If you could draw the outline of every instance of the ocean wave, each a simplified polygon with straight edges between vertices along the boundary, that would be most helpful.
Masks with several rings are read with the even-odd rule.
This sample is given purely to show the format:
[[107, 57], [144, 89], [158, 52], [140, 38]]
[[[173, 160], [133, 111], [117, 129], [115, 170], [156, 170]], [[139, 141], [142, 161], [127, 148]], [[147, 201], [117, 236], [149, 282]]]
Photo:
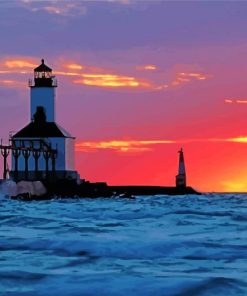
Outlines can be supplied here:
[[213, 216], [220, 217], [230, 216], [234, 213], [231, 211], [209, 211], [209, 212], [202, 209], [201, 211], [189, 210], [190, 209], [186, 210], [180, 210], [168, 213], [168, 214], [181, 215], [193, 215], [200, 216], [215, 217]]
[[65, 256], [79, 256], [103, 258], [134, 259], [150, 259], [173, 258], [176, 260], [180, 258], [184, 260], [227, 260], [231, 261], [241, 259], [247, 259], [247, 246], [243, 245], [218, 243], [210, 243], [202, 241], [180, 240], [167, 240], [157, 239], [150, 241], [146, 241], [145, 237], [139, 238], [137, 241], [135, 238], [129, 239], [118, 237], [108, 237], [103, 235], [95, 240], [86, 236], [80, 240], [65, 240], [57, 239], [52, 240], [32, 239], [18, 240], [14, 239], [6, 241], [2, 241], [0, 247], [0, 251], [13, 251], [18, 252], [22, 251], [39, 252], [51, 251], [54, 255]]
[[223, 295], [225, 294], [234, 296], [237, 295], [244, 295], [245, 292], [244, 292], [247, 286], [245, 282], [233, 278], [219, 277], [214, 277], [216, 278], [211, 278], [204, 280], [194, 284], [195, 285], [185, 286], [181, 291], [173, 293], [171, 293], [171, 295], [176, 296], [197, 296], [201, 295], [205, 296], [210, 295]]
[[42, 295], [51, 296], [55, 293], [61, 296], [67, 296], [65, 295], [76, 296], [82, 295], [93, 296], [97, 295], [107, 296], [120, 295], [118, 296], [133, 295], [139, 295], [148, 296], [152, 295], [163, 296], [198, 296], [221, 295], [225, 295], [225, 294], [234, 296], [239, 295], [245, 295], [246, 283], [242, 281], [230, 277], [188, 278], [178, 277], [176, 280], [171, 277], [155, 277], [151, 276], [141, 277], [137, 275], [129, 275], [125, 274], [118, 276], [114, 271], [110, 271], [104, 274], [104, 279], [98, 274], [81, 277], [77, 275], [71, 276], [62, 275], [60, 279], [55, 275], [47, 277], [30, 287], [26, 288], [27, 291], [16, 294], [7, 293], [4, 295], [31, 295], [31, 290], [36, 295]]
[[168, 296], [199, 295], [247, 295], [246, 278], [247, 246], [246, 228], [245, 224], [247, 203], [246, 195], [214, 195], [167, 197], [138, 197], [133, 201], [104, 199], [60, 200], [27, 203], [5, 199], [0, 201], [0, 295], [44, 295], [48, 296], [56, 294], [73, 296], [82, 295], [164, 295]]

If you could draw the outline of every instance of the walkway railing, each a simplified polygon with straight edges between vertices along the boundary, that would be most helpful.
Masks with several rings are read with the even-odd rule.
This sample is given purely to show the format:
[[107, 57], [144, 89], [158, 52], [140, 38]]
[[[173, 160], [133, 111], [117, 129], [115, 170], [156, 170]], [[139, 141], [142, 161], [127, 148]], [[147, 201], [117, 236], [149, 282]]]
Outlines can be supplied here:
[[[29, 140], [29, 146], [25, 146], [23, 141], [19, 142], [22, 144], [19, 146], [15, 145], [14, 141], [10, 140], [10, 144], [4, 146], [1, 139], [0, 150], [1, 154], [3, 157], [3, 180], [7, 179], [8, 169], [7, 159], [11, 151], [14, 161], [14, 165], [11, 167], [14, 168], [14, 177], [17, 181], [19, 169], [18, 166], [19, 162], [19, 158], [21, 155], [24, 157], [25, 169], [25, 180], [29, 180], [29, 160], [31, 156], [33, 157], [35, 166], [35, 175], [38, 180], [39, 173], [39, 159], [42, 154], [45, 160], [46, 179], [49, 175], [49, 161], [51, 161], [51, 166], [52, 170], [51, 171], [55, 178], [56, 172], [56, 167], [57, 149], [53, 149], [50, 144], [48, 144], [45, 140], [41, 139], [41, 140]], [[35, 148], [34, 142], [38, 143], [36, 142], [39, 141], [39, 147]]]

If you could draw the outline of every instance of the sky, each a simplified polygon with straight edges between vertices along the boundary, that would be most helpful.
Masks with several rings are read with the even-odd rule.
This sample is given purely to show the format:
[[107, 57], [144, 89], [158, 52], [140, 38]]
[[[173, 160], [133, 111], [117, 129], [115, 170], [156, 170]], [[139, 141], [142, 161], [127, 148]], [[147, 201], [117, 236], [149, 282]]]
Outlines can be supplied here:
[[0, 134], [7, 144], [9, 132], [17, 131], [29, 123], [29, 96], [28, 79], [33, 77], [33, 71], [43, 57], [47, 65], [51, 67], [58, 80], [56, 111], [57, 122], [76, 137], [76, 167], [82, 178], [92, 181], [102, 181], [116, 185], [128, 184], [143, 185], [174, 185], [178, 167], [178, 150], [183, 146], [186, 165], [188, 184], [201, 191], [247, 191], [247, 60], [247, 1], [139, 1], [135, 0], [71, 1], [0, 0], [0, 115], [1, 119]]

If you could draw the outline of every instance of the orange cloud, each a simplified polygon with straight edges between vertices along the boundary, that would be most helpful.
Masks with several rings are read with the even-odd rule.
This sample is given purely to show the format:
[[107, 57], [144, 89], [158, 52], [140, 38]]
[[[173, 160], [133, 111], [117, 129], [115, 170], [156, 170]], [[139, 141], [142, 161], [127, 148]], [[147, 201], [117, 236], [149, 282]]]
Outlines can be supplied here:
[[150, 88], [152, 87], [150, 83], [142, 81], [134, 77], [130, 76], [125, 76], [113, 74], [82, 74], [83, 79], [73, 81], [77, 84], [82, 84], [90, 86], [94, 86], [106, 88], [121, 88], [125, 87], [130, 88], [138, 88], [136, 87]]
[[[55, 75], [72, 76], [78, 77], [78, 79], [71, 81], [76, 84], [103, 88], [114, 89], [118, 88], [123, 90], [125, 88], [160, 91], [182, 84], [186, 84], [195, 80], [204, 80], [208, 78], [205, 74], [190, 72], [186, 73], [182, 72], [177, 73], [174, 80], [170, 83], [165, 83], [161, 81], [159, 83], [151, 80], [133, 76], [134, 75], [124, 75], [120, 73], [115, 73], [108, 69], [92, 67], [93, 66], [85, 66], [75, 62], [71, 61], [69, 63], [56, 66], [57, 71], [53, 71]], [[26, 74], [30, 72], [30, 69], [34, 69], [38, 64], [32, 58], [16, 58], [14, 59], [5, 59], [2, 63], [2, 69], [0, 74]], [[157, 69], [156, 65], [148, 64], [140, 67], [139, 69], [153, 71]]]
[[3, 84], [13, 84], [16, 82], [13, 80], [0, 80], [0, 83]]
[[145, 70], [149, 71], [153, 71], [157, 70], [157, 66], [152, 64], [148, 64], [150, 65], [136, 66], [137, 71], [138, 70], [141, 71]]
[[39, 1], [31, 0], [22, 0], [23, 6], [24, 7], [29, 10], [33, 12], [45, 12], [51, 14], [59, 15], [64, 16], [72, 16], [84, 15], [88, 12], [86, 6], [82, 3], [80, 1], [76, 2], [69, 2], [61, 1], [61, 3], [58, 1], [45, 1], [44, 5], [40, 5]]
[[126, 5], [131, 4], [132, 0], [108, 0], [108, 2], [114, 2]]
[[186, 73], [183, 72], [178, 74], [180, 76], [188, 77], [192, 77], [199, 80], [204, 80], [208, 77], [206, 75], [199, 73]]
[[69, 64], [65, 66], [68, 68], [74, 70], [81, 70], [85, 68], [85, 67], [79, 64]]
[[243, 143], [247, 143], [247, 136], [239, 136], [241, 137], [224, 138], [202, 138], [188, 139], [184, 139], [178, 140], [175, 142], [180, 143], [185, 143], [202, 142], [228, 142]]
[[247, 143], [247, 136], [239, 136], [241, 137], [224, 138], [215, 138], [195, 139], [190, 139], [180, 140], [176, 142], [184, 143], [201, 142], [228, 142], [243, 143]]
[[197, 80], [205, 80], [209, 77], [206, 75], [201, 73], [197, 73], [189, 72], [187, 73], [183, 72], [179, 72], [181, 73], [177, 73], [175, 78], [171, 83], [172, 87], [173, 86], [181, 85], [182, 84], [191, 82]]
[[224, 102], [226, 103], [230, 103], [243, 104], [247, 104], [247, 99], [225, 99]]
[[4, 70], [0, 70], [0, 74], [7, 74], [14, 73], [12, 71]]
[[247, 143], [247, 136], [241, 136], [243, 137], [227, 138], [209, 138], [189, 139], [167, 140], [120, 140], [100, 141], [96, 141], [86, 142], [80, 141], [76, 143], [76, 151], [82, 152], [83, 151], [87, 152], [90, 151], [95, 151], [101, 149], [108, 149], [120, 151], [124, 152], [139, 151], [148, 151], [152, 150], [152, 146], [156, 145], [173, 144], [178, 144], [198, 142], [230, 142], [243, 143]]
[[155, 90], [162, 90], [167, 88], [170, 86], [168, 84], [165, 84], [161, 85], [154, 87]]
[[54, 71], [55, 76], [56, 75], [67, 76], [82, 76], [82, 74], [77, 72], [73, 72], [59, 71]]
[[[80, 79], [73, 81], [74, 83], [105, 88], [143, 88], [156, 89], [156, 86], [149, 82], [132, 76], [117, 74], [113, 74], [107, 73], [105, 69], [101, 69], [92, 67], [86, 67], [76, 63], [71, 63], [64, 66], [71, 71], [60, 71], [58, 66], [58, 70], [53, 72], [55, 75], [72, 76], [76, 76]], [[0, 74], [26, 74], [30, 71], [23, 71], [26, 69], [33, 69], [38, 65], [26, 59], [8, 59], [3, 62], [3, 70], [0, 71]], [[86, 69], [89, 73], [81, 72]]]
[[33, 63], [30, 62], [30, 61], [18, 59], [19, 60], [9, 60], [5, 61], [4, 65], [8, 68], [35, 68], [37, 65]]
[[64, 65], [63, 64], [63, 68], [65, 68], [71, 70], [78, 71], [75, 73], [82, 74], [82, 70], [86, 72], [86, 73], [99, 74], [104, 74], [105, 72], [109, 72], [109, 70], [102, 68], [92, 66], [88, 66], [80, 64], [75, 62], [70, 62], [72, 63], [68, 63]]
[[138, 140], [140, 141], [134, 140], [111, 140], [113, 141], [85, 142], [77, 142], [76, 145], [76, 151], [81, 152], [85, 152], [96, 151], [100, 149], [109, 149], [114, 150], [120, 152], [137, 152], [150, 151], [152, 150], [151, 146], [153, 145], [164, 144], [170, 144], [175, 143], [175, 141], [167, 140]]
[[14, 87], [14, 88], [27, 86], [27, 83], [18, 81], [16, 80], [11, 80], [3, 79], [5, 80], [0, 80], [0, 85], [3, 85], [9, 87]]
[[41, 10], [43, 10], [49, 13], [54, 14], [62, 14], [63, 11], [65, 11], [61, 9], [61, 8], [53, 6], [46, 6], [41, 9], [37, 8], [33, 8], [32, 11], [35, 12]]
[[241, 104], [246, 104], [247, 102], [247, 100], [236, 100], [236, 103]]

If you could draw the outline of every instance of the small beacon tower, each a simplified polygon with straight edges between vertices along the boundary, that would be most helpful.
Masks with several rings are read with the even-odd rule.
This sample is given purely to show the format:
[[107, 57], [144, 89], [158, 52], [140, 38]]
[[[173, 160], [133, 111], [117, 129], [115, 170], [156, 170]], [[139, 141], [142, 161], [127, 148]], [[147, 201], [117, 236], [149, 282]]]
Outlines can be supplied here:
[[74, 179], [78, 179], [78, 174], [75, 170], [74, 165], [74, 144], [75, 138], [62, 128], [56, 122], [55, 109], [55, 105], [57, 82], [55, 77], [52, 73], [52, 69], [47, 66], [42, 58], [40, 65], [34, 69], [34, 78], [29, 80], [30, 94], [30, 123], [16, 133], [10, 138], [12, 147], [12, 163], [10, 175], [15, 181], [26, 180], [41, 180]]
[[182, 147], [180, 151], [178, 151], [179, 155], [179, 160], [178, 175], [176, 177], [176, 187], [186, 187], [186, 175], [184, 159], [183, 151]]

